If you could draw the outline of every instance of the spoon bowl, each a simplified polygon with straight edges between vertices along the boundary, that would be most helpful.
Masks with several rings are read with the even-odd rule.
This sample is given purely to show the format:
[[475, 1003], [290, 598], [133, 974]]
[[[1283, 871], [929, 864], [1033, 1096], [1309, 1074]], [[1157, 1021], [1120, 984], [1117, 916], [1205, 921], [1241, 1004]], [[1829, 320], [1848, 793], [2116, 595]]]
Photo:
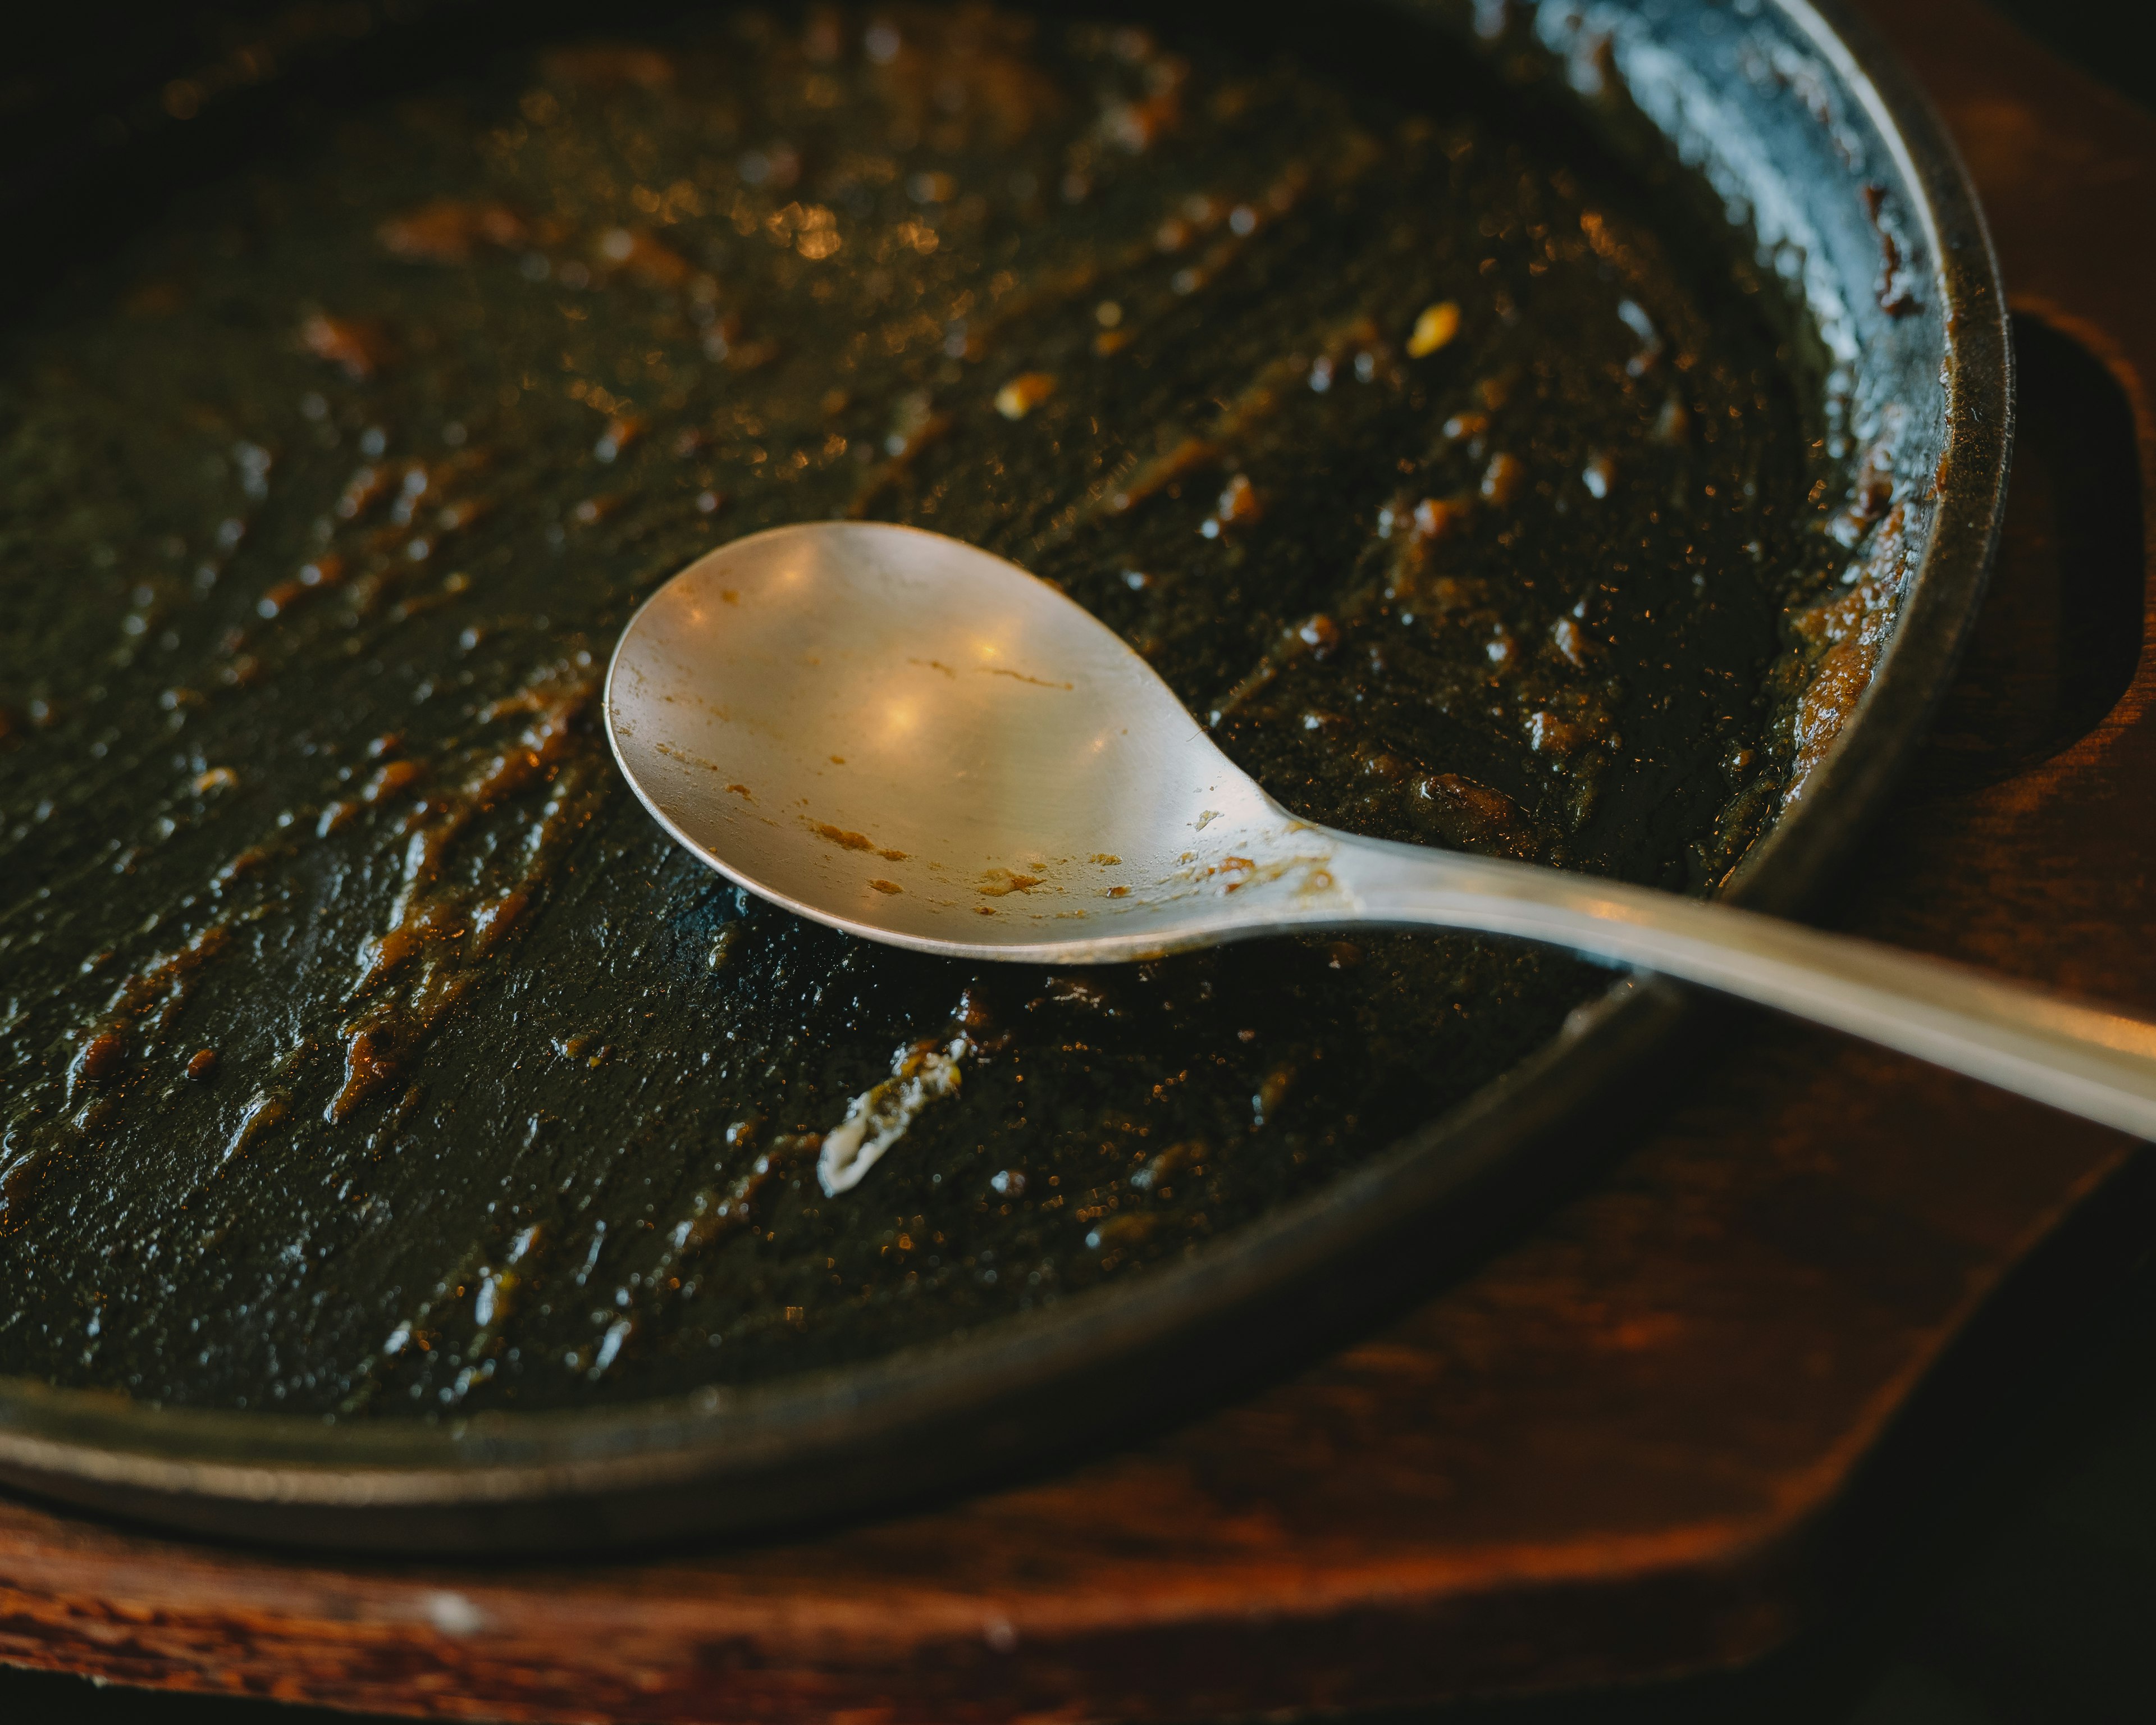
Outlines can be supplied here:
[[2156, 1024], [2044, 995], [1955, 966], [1716, 904], [1553, 869], [1363, 838], [1296, 819], [1224, 757], [1151, 668], [1111, 631], [1050, 585], [987, 552], [918, 529], [873, 523], [814, 523], [758, 533], [714, 551], [663, 586], [629, 622], [608, 671], [604, 724], [617, 760], [646, 807], [680, 843], [737, 883], [803, 915], [865, 937], [947, 956], [1068, 964], [1126, 960], [1295, 928], [1448, 927], [1530, 938], [1618, 965], [1650, 968], [1835, 1027], [2107, 1123], [2156, 1137]]
[[830, 522], [764, 531], [711, 552], [663, 587], [628, 625], [607, 676], [607, 732], [622, 768], [651, 813], [685, 846], [744, 887], [804, 915], [868, 937], [944, 954], [1069, 963], [1136, 957], [1342, 915], [1348, 907], [1329, 870], [1331, 835], [1285, 813], [1222, 754], [1156, 672], [1121, 639], [1054, 588], [986, 552], [927, 531], [880, 524]]

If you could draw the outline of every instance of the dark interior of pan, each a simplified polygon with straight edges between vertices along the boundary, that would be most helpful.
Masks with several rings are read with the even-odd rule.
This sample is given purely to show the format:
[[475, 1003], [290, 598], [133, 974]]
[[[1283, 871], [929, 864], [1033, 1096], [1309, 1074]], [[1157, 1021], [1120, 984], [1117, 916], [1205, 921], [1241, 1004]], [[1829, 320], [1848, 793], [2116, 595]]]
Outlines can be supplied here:
[[[108, 8], [67, 23], [0, 123], [18, 270], [0, 330], [0, 1478], [72, 1502], [241, 1538], [423, 1550], [573, 1547], [755, 1528], [864, 1510], [1042, 1464], [1253, 1381], [1443, 1272], [1594, 1148], [1579, 1111], [1672, 1034], [1677, 993], [1504, 942], [1433, 937], [1283, 941], [1082, 973], [960, 965], [866, 947], [753, 904], [670, 847], [614, 778], [590, 709], [613, 634], [653, 586], [718, 541], [804, 517], [901, 519], [981, 542], [1058, 583], [1133, 641], [1270, 791], [1316, 819], [1794, 911], [1819, 886], [1904, 763], [1983, 590], [2009, 454], [2011, 377], [2002, 303], [1979, 210], [1930, 110], [1856, 22], [1797, 0], [1349, 5], [1277, 24], [1207, 6], [1085, 21], [983, 8], [642, 8], [634, 16], [441, 3], [238, 12], [213, 39]], [[819, 1138], [876, 1096], [907, 1127], [856, 1187], [822, 1189]], [[905, 1091], [908, 1059], [963, 1035], [957, 1083]]]

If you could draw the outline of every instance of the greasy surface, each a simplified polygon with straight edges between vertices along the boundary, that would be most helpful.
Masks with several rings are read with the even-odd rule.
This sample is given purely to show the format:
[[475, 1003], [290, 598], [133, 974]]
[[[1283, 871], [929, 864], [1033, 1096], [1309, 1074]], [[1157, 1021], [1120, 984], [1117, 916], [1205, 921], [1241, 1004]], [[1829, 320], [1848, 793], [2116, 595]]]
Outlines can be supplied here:
[[[0, 1506], [0, 1656], [127, 1681], [426, 1714], [545, 1720], [968, 1722], [1239, 1718], [1638, 1677], [1747, 1658], [1845, 1599], [1906, 1473], [1871, 1470], [1872, 1494], [1851, 1504], [1849, 1488], [1898, 1425], [1898, 1468], [1932, 1477], [1972, 1398], [1929, 1407], [1919, 1384], [2005, 1276], [2080, 1202], [2092, 1222], [2053, 1256], [2095, 1277], [2145, 1251], [2153, 1181], [2102, 1182], [2128, 1159], [2124, 1140], [1856, 1044], [1758, 1021], [1696, 1038], [1645, 1081], [1639, 1106], [1606, 1115], [1612, 1159], [1571, 1199], [1412, 1313], [1266, 1393], [1064, 1476], [884, 1522], [757, 1546], [544, 1566], [339, 1563], [164, 1540], [16, 1504]], [[2024, 341], [2024, 418], [2001, 567], [1937, 742], [1880, 837], [1854, 859], [1840, 921], [1871, 936], [2155, 1007], [2156, 891], [2144, 864], [2156, 842], [2156, 660], [2133, 667], [2145, 566], [2130, 522], [2135, 466], [2122, 402], [2061, 366], [2057, 340]], [[2133, 373], [2156, 363], [2133, 252], [2112, 276], [2066, 242], [2095, 234], [2087, 203], [2022, 180], [2008, 141], [2033, 77], [2025, 47], [2007, 36], [1998, 80], [1941, 82], [1972, 160], [2015, 176], [1985, 182], [2012, 272]], [[2156, 179], [2156, 123], [2107, 107], [2076, 79], [2060, 141], [2132, 190]], [[1989, 1350], [1961, 1361], [1981, 1409], [2028, 1391]], [[2081, 1312], [2054, 1281], [2022, 1333], [2036, 1351]]]
[[[1746, 1657], [1845, 1594], [1822, 1520], [1981, 1299], [2079, 1198], [2100, 1216], [2122, 1193], [2098, 1183], [2128, 1157], [2123, 1140], [1824, 1034], [1768, 1027], [1706, 1044], [1715, 1058], [1657, 1076], [1661, 1097], [1601, 1180], [1382, 1335], [1243, 1405], [1067, 1476], [895, 1522], [754, 1550], [530, 1570], [318, 1565], [143, 1537], [18, 1505], [0, 1511], [0, 1656], [133, 1682], [271, 1694], [447, 1717], [766, 1720], [1229, 1717], [1632, 1676]], [[1846, 875], [1838, 920], [1861, 932], [2154, 1009], [2156, 660], [2141, 658], [2144, 554], [2088, 528], [2151, 471], [2149, 234], [2109, 221], [2119, 203], [2156, 193], [2156, 127], [1964, 0], [1877, 0], [1946, 114], [1982, 188], [2011, 285], [2099, 353], [2127, 388], [2143, 443], [2119, 484], [2120, 427], [2086, 394], [2039, 418], [2037, 346], [2025, 347], [2025, 419], [2000, 571], [1938, 737], [1889, 821]], [[1865, 1563], [1878, 1523], [1863, 1504], [1838, 1527]], [[1902, 1462], [1929, 1471], [1951, 1434], [1930, 1425]], [[2145, 1209], [2123, 1215], [2128, 1253], [2147, 1240]]]
[[[1461, 939], [1274, 943], [1077, 977], [955, 968], [867, 947], [749, 904], [673, 850], [619, 786], [591, 722], [598, 666], [637, 599], [718, 536], [847, 511], [915, 521], [987, 545], [1056, 580], [1132, 640], [1269, 790], [1339, 824], [1707, 887], [1758, 831], [1791, 763], [1764, 736], [1780, 601], [1833, 551], [1793, 367], [1727, 236], [1694, 234], [1567, 146], [1511, 140], [1432, 82], [1417, 102], [1199, 41], [906, 13], [554, 50], [336, 123], [295, 162], [250, 164], [59, 290], [0, 341], [4, 836], [0, 836], [0, 1245], [13, 1296], [0, 1324], [0, 1369], [180, 1403], [360, 1415], [625, 1398], [844, 1358], [1060, 1295], [1204, 1239], [1367, 1154], [1505, 1068], [1598, 984], [1568, 961]], [[817, 1191], [815, 1144], [909, 1050], [965, 1034], [963, 1081], [852, 1193]]]

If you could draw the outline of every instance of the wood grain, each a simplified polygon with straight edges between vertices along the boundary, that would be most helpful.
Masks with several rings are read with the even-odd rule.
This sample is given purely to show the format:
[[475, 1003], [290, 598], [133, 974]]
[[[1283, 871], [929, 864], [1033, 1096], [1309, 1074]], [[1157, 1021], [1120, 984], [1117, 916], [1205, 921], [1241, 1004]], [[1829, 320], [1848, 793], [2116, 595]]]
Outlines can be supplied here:
[[[1748, 1020], [1681, 1051], [1595, 1183], [1418, 1310], [1289, 1381], [1162, 1437], [1058, 1476], [902, 1518], [775, 1543], [620, 1563], [503, 1567], [332, 1563], [181, 1543], [0, 1502], [0, 1658], [113, 1680], [449, 1717], [656, 1721], [1157, 1719], [1357, 1707], [1667, 1672], [1758, 1654], [1804, 1622], [1849, 1557], [1835, 1512], [1921, 1384], [2005, 1278], [2128, 1163], [2126, 1140], [1828, 1035]], [[1873, 9], [1934, 90], [1985, 193], [2018, 305], [2047, 327], [2026, 341], [2027, 410], [2003, 568], [1980, 635], [1923, 766], [1827, 910], [1866, 934], [2156, 1010], [2156, 657], [2144, 649], [2155, 615], [2132, 481], [2148, 494], [2156, 341], [2143, 299], [2156, 244], [2127, 213], [2156, 207], [2156, 123], [2057, 63], [1969, 0], [1881, 0]]]

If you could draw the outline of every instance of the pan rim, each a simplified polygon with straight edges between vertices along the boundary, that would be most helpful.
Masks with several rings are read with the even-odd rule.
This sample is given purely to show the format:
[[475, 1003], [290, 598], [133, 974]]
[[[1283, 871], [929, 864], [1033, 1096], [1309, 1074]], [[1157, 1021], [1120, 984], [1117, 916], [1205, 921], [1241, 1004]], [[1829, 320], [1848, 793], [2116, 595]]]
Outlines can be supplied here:
[[[1312, 1282], [1323, 1266], [1400, 1239], [1404, 1218], [1428, 1218], [1496, 1192], [1522, 1152], [1669, 1035], [1685, 1011], [1685, 992], [1652, 977], [1628, 976], [1573, 1014], [1558, 1036], [1466, 1101], [1327, 1185], [1141, 1276], [846, 1366], [600, 1409], [482, 1414], [453, 1421], [335, 1425], [294, 1414], [160, 1406], [0, 1376], [0, 1481], [36, 1494], [183, 1528], [275, 1542], [418, 1552], [556, 1548], [747, 1529], [880, 1505], [911, 1492], [968, 1484], [1054, 1447], [1028, 1408], [1055, 1390], [1159, 1369], [1168, 1352], [1235, 1326]], [[1778, 821], [1725, 895], [1751, 909], [1788, 914], [1824, 884], [1912, 759], [1930, 713], [1951, 678], [1985, 589], [2002, 516], [2012, 436], [2012, 354], [1999, 269], [1969, 178], [1928, 100], [1870, 27], [1841, 0], [1767, 0], [1826, 58], [1894, 157], [1923, 228], [1946, 319], [1947, 454], [1930, 526], [1889, 642], [1837, 745], [1811, 777], [1804, 801]], [[875, 1449], [880, 1440], [939, 1454], [814, 1497], [816, 1466]], [[950, 1434], [970, 1418], [979, 1430], [953, 1444]]]

